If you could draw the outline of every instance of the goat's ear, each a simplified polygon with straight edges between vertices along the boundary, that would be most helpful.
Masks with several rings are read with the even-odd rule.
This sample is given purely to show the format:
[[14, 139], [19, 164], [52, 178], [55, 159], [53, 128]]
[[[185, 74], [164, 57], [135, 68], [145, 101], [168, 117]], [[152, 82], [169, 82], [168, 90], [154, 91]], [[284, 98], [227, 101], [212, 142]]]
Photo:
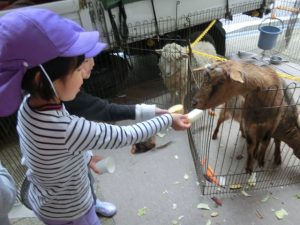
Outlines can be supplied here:
[[163, 50], [161, 49], [157, 49], [154, 51], [160, 55], [162, 54]]
[[243, 76], [242, 77], [242, 72], [238, 70], [234, 69], [233, 68], [230, 72], [230, 78], [235, 81], [242, 83], [244, 83]]
[[182, 53], [181, 56], [183, 58], [188, 58], [190, 56], [186, 53]]
[[202, 71], [201, 72], [205, 70], [207, 68], [203, 66], [204, 67], [199, 67], [195, 68], [191, 71], [196, 72]]

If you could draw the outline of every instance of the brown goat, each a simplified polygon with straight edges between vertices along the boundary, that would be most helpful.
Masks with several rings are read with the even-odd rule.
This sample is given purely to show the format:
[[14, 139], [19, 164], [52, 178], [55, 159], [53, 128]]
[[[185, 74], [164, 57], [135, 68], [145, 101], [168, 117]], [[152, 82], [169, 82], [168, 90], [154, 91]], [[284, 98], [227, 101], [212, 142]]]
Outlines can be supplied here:
[[[283, 113], [279, 124], [272, 136], [274, 139], [275, 146], [274, 157], [274, 163], [279, 166], [282, 162], [280, 150], [280, 145], [281, 141], [285, 142], [289, 147], [293, 149], [295, 156], [300, 159], [300, 114], [299, 110], [296, 106], [291, 90], [295, 90], [295, 88], [288, 87], [283, 79], [282, 81], [284, 89], [284, 103]], [[225, 103], [219, 115], [217, 126], [214, 131], [212, 139], [217, 139], [217, 137], [220, 125], [225, 121], [232, 118], [238, 122], [242, 122], [241, 121], [242, 110], [244, 102], [244, 98], [240, 96], [232, 99]], [[241, 129], [242, 135], [243, 137], [243, 132]]]
[[226, 102], [232, 98], [239, 95], [243, 96], [245, 100], [241, 120], [241, 127], [244, 132], [247, 143], [247, 149], [248, 155], [246, 167], [246, 171], [250, 173], [253, 171], [253, 157], [257, 158], [259, 167], [264, 167], [264, 159], [266, 150], [270, 142], [271, 138], [279, 123], [282, 113], [283, 97], [282, 84], [280, 78], [278, 78], [276, 71], [268, 67], [260, 67], [255, 65], [232, 61], [214, 63], [211, 67], [202, 68], [203, 74], [203, 80], [200, 85], [199, 90], [193, 100], [193, 106], [202, 109], [212, 108]]
[[293, 98], [293, 95], [291, 91], [292, 88], [288, 87], [284, 81], [283, 87], [284, 85], [284, 103], [283, 114], [279, 124], [273, 135], [275, 142], [275, 163], [279, 165], [281, 163], [280, 146], [281, 141], [285, 142], [289, 147], [293, 149], [294, 154], [299, 160], [300, 158], [300, 124], [299, 117], [300, 119], [299, 111]]

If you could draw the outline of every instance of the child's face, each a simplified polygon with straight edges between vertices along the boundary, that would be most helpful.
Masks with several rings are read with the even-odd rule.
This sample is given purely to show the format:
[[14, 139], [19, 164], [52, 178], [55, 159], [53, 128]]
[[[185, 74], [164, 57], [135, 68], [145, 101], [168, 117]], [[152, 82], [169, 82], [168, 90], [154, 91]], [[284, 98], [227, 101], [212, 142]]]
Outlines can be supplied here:
[[88, 79], [90, 76], [92, 70], [94, 66], [95, 65], [94, 60], [93, 58], [89, 58], [85, 59], [82, 65], [82, 67], [86, 74], [85, 75], [84, 79]]
[[83, 68], [83, 62], [77, 69], [69, 74], [64, 78], [55, 80], [53, 83], [57, 92], [58, 96], [61, 101], [70, 101], [74, 99], [78, 92], [79, 92], [84, 80], [86, 76], [86, 72]]

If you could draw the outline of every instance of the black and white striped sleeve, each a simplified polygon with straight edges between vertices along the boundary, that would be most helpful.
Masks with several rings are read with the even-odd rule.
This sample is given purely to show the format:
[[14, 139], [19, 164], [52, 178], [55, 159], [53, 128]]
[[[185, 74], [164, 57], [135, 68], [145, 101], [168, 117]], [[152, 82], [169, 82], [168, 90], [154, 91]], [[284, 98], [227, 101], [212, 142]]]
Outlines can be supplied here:
[[84, 119], [85, 118], [76, 118], [72, 120], [67, 129], [66, 141], [69, 151], [74, 153], [78, 153], [82, 151], [94, 149], [107, 149], [118, 148], [136, 143], [143, 141], [157, 133], [171, 126], [172, 122], [172, 117], [169, 113], [161, 116], [139, 123], [127, 126], [120, 126], [101, 123], [92, 122]]

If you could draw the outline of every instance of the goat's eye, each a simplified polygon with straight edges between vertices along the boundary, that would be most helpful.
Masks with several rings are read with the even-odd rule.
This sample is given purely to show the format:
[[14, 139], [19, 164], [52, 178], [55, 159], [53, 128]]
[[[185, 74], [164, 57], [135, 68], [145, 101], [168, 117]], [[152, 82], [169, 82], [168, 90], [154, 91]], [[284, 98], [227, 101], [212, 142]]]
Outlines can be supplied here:
[[225, 80], [223, 79], [218, 79], [217, 81], [213, 81], [211, 82], [212, 84], [213, 89], [214, 88], [218, 88], [224, 84]]
[[223, 79], [219, 79], [215, 82], [214, 83], [212, 86], [213, 91], [215, 91], [219, 89], [221, 85], [222, 87], [223, 83], [224, 85], [225, 79], [221, 78]]
[[225, 81], [225, 79], [219, 79], [216, 83], [212, 85], [212, 87], [211, 91], [210, 96], [213, 96], [219, 89], [224, 83]]

